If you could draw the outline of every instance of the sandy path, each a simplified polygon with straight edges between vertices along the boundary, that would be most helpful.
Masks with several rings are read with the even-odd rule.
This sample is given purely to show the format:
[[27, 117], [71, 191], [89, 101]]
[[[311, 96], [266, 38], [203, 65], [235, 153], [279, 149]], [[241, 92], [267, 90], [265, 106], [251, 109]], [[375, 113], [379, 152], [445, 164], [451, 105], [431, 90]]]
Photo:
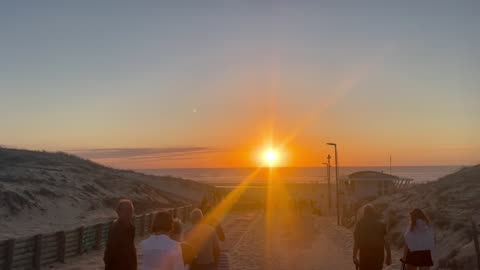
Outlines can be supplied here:
[[[270, 222], [264, 217], [258, 219], [256, 223], [231, 252], [231, 262], [232, 270], [273, 270], [292, 269], [299, 270], [303, 269], [348, 270], [355, 269], [351, 259], [352, 249], [352, 233], [347, 229], [335, 225], [335, 218], [305, 216], [303, 217], [272, 217]], [[400, 269], [398, 263], [384, 269]]]

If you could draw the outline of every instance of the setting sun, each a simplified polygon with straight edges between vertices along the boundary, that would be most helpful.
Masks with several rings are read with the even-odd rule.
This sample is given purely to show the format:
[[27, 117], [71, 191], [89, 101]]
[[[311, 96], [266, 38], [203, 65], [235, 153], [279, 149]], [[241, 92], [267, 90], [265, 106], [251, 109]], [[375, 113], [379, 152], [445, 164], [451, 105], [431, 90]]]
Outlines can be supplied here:
[[273, 167], [277, 165], [278, 161], [278, 156], [279, 158], [278, 152], [272, 149], [268, 149], [264, 154], [263, 158], [265, 162], [269, 167]]

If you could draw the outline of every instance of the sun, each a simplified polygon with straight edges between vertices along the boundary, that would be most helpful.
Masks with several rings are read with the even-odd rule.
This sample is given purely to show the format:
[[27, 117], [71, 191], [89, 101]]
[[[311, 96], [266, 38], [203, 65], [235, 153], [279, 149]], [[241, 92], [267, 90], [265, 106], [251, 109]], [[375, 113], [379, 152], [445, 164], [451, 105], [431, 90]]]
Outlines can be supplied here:
[[279, 157], [279, 152], [272, 149], [268, 149], [270, 150], [265, 151], [263, 155], [263, 159], [266, 164], [270, 167], [273, 167], [277, 165]]

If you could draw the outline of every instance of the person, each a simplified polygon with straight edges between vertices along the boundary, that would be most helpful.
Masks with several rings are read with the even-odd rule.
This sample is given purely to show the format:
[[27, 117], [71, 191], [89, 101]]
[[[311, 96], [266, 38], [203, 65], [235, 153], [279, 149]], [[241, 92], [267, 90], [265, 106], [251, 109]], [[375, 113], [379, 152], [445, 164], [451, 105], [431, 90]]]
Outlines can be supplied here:
[[183, 227], [182, 223], [180, 219], [177, 218], [173, 220], [173, 228], [171, 232], [170, 233], [170, 238], [180, 243], [182, 254], [184, 265], [191, 265], [192, 262], [195, 257], [195, 254], [192, 246], [185, 242], [181, 242], [183, 241]]
[[221, 222], [216, 218], [212, 216], [205, 221], [205, 223], [211, 226], [215, 229], [217, 236], [218, 240], [223, 242], [226, 238], [223, 228], [221, 225]]
[[172, 230], [170, 233], [170, 238], [178, 242], [182, 242], [183, 240], [183, 228], [182, 223], [178, 218], [174, 218], [172, 224]]
[[194, 209], [191, 213], [190, 217], [193, 227], [188, 233], [186, 238], [186, 242], [190, 244], [194, 249], [196, 257], [191, 266], [191, 270], [215, 270], [217, 267], [220, 253], [219, 242], [214, 228], [211, 226], [202, 222], [203, 218], [203, 212], [199, 209]]
[[387, 232], [385, 224], [379, 221], [374, 209], [372, 205], [369, 204], [363, 207], [363, 216], [356, 225], [354, 232], [353, 260], [356, 265], [359, 265], [359, 270], [379, 270], [383, 269], [383, 264], [385, 255], [384, 251], [386, 252], [385, 265], [391, 265], [391, 253], [390, 246], [386, 238]]
[[180, 243], [170, 238], [170, 234], [173, 228], [173, 220], [171, 214], [167, 212], [160, 212], [155, 215], [151, 229], [152, 233], [149, 238], [146, 239], [141, 242], [141, 248], [143, 256], [142, 270], [185, 270], [183, 259]]
[[134, 242], [135, 232], [135, 228], [131, 221], [133, 216], [134, 210], [132, 202], [126, 199], [122, 199], [118, 203], [116, 210], [118, 218], [111, 226], [104, 254], [105, 270], [137, 270], [137, 259], [136, 250]]
[[414, 270], [418, 269], [423, 270], [428, 270], [433, 264], [431, 252], [434, 247], [434, 233], [428, 218], [422, 210], [416, 208], [409, 213], [410, 219], [410, 225], [404, 235], [405, 243], [404, 247], [403, 260], [407, 267], [407, 270]]

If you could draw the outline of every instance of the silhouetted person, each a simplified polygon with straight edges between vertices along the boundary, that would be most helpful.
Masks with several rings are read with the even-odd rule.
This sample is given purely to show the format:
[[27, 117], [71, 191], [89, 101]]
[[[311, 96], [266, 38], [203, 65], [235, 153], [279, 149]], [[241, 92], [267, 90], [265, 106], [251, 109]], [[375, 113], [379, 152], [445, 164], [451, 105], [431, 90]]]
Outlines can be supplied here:
[[218, 262], [220, 253], [220, 249], [218, 240], [217, 235], [214, 228], [210, 225], [202, 223], [203, 217], [203, 212], [199, 209], [194, 209], [191, 213], [191, 220], [193, 227], [188, 233], [186, 237], [186, 242], [190, 244], [194, 249], [196, 257], [191, 266], [191, 270], [216, 270]]
[[119, 218], [115, 221], [114, 221], [110, 229], [109, 235], [104, 255], [105, 270], [137, 270], [137, 258], [134, 240], [135, 236], [135, 228], [131, 221], [133, 216], [134, 210], [133, 203], [129, 200], [120, 200], [117, 206], [116, 211]]
[[416, 208], [409, 213], [410, 219], [410, 224], [408, 229], [404, 235], [405, 241], [403, 259], [407, 266], [407, 270], [414, 270], [418, 269], [423, 270], [428, 270], [433, 264], [431, 253], [434, 247], [434, 233], [429, 220], [422, 210]]
[[[386, 225], [379, 221], [372, 205], [365, 205], [363, 211], [364, 211], [363, 216], [356, 225], [354, 232], [354, 240], [353, 257], [354, 263], [359, 264], [361, 270], [380, 270], [383, 268], [384, 258], [386, 266], [391, 264], [391, 253], [390, 246], [386, 238], [387, 231], [386, 229]], [[386, 259], [385, 256], [384, 251], [386, 251]]]
[[210, 217], [205, 223], [209, 224], [211, 226], [215, 229], [217, 236], [218, 240], [222, 241], [222, 243], [226, 239], [224, 231], [220, 221], [214, 217]]
[[181, 247], [180, 243], [170, 238], [170, 234], [173, 228], [173, 219], [170, 213], [166, 212], [160, 212], [155, 215], [152, 225], [151, 233], [150, 237], [142, 241], [141, 244], [142, 253], [143, 257], [142, 270], [185, 270]]

